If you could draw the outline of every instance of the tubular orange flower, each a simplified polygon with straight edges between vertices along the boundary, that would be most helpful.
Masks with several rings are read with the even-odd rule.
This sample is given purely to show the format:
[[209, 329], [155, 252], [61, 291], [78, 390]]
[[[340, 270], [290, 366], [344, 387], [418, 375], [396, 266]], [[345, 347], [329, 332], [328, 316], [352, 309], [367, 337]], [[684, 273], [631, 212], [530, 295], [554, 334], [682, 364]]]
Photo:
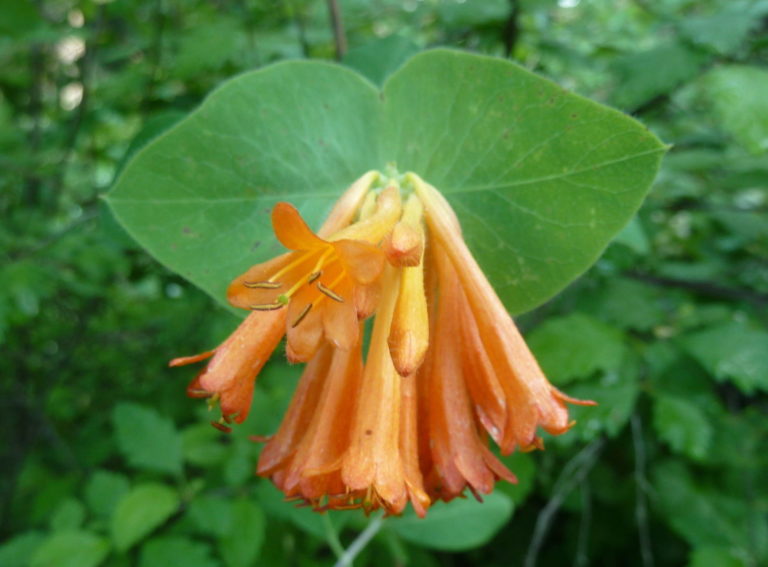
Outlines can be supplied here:
[[[213, 357], [205, 368], [189, 385], [187, 391], [189, 396], [210, 398], [212, 404], [219, 402], [222, 416], [216, 425], [226, 430], [229, 422], [242, 423], [249, 413], [255, 379], [285, 333], [287, 322], [295, 329], [296, 315], [290, 320], [286, 309], [277, 308], [269, 310], [255, 309], [226, 341], [215, 349], [195, 356], [175, 358], [170, 362], [170, 366], [183, 366]], [[353, 183], [337, 203], [318, 234], [323, 236], [338, 233], [349, 226], [369, 192], [370, 187], [379, 177], [378, 172], [369, 172]], [[312, 247], [324, 245], [322, 240], [309, 232], [293, 207], [280, 205], [273, 219], [288, 242], [302, 242], [303, 237]], [[361, 310], [372, 311], [370, 292], [356, 291], [353, 301], [336, 310], [326, 309], [342, 322], [335, 324], [330, 314], [328, 326], [333, 337], [335, 329], [344, 328], [346, 314], [351, 305], [359, 305]], [[291, 261], [291, 254], [287, 254], [248, 270], [262, 270], [287, 266]], [[393, 199], [399, 207], [399, 194], [395, 200], [390, 194], [381, 207], [387, 212], [379, 220], [385, 224], [388, 218], [397, 215], [391, 212]], [[356, 244], [340, 243], [341, 254], [347, 259], [360, 260], [353, 255], [359, 248]], [[355, 276], [365, 279], [372, 277], [354, 261]], [[387, 228], [368, 222], [367, 233], [386, 232]], [[374, 258], [372, 270], [380, 270], [382, 262]], [[240, 296], [230, 287], [229, 295], [236, 301]], [[370, 247], [366, 247], [376, 257], [382, 256]], [[341, 261], [336, 261], [334, 267], [337, 271]], [[294, 345], [303, 338], [300, 334]], [[329, 256], [325, 260], [339, 260]], [[261, 291], [270, 291], [268, 286]], [[360, 232], [366, 233], [364, 226]], [[286, 303], [291, 303], [288, 295]], [[365, 266], [371, 270], [370, 263]]]
[[[290, 252], [249, 269], [230, 284], [227, 297], [234, 306], [253, 311], [232, 335], [214, 351], [171, 361], [175, 367], [212, 357], [206, 368], [191, 382], [187, 393], [220, 402], [223, 430], [230, 421], [241, 422], [248, 413], [256, 375], [285, 333], [289, 361], [308, 363], [280, 428], [263, 446], [256, 473], [271, 479], [287, 498], [303, 501], [318, 510], [356, 508], [400, 514], [409, 502], [421, 517], [435, 500], [451, 500], [469, 490], [477, 497], [490, 492], [498, 479], [516, 482], [515, 477], [489, 449], [488, 436], [495, 441], [503, 454], [543, 447], [538, 428], [555, 435], [571, 427], [566, 403], [593, 404], [566, 397], [547, 381], [508, 313], [464, 243], [457, 218], [440, 193], [413, 173], [387, 179], [372, 171], [351, 185], [316, 236], [289, 203], [277, 203], [271, 215], [276, 237]], [[365, 364], [362, 353], [362, 320], [376, 313]], [[409, 196], [401, 207], [401, 190]]]

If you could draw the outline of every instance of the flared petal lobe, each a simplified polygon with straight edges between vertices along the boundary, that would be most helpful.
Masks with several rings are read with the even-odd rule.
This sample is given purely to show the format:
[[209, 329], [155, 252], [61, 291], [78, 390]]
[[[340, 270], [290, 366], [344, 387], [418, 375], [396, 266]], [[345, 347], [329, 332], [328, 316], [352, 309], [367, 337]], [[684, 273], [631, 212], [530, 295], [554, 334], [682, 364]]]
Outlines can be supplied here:
[[[207, 366], [194, 380], [190, 393], [200, 395], [218, 396], [222, 414], [225, 421], [233, 421], [240, 423], [245, 420], [250, 410], [254, 380], [282, 337], [285, 321], [285, 312], [258, 313], [254, 312], [247, 317], [226, 341], [215, 350]], [[175, 359], [171, 361], [170, 366], [179, 366], [199, 361], [200, 356]]]

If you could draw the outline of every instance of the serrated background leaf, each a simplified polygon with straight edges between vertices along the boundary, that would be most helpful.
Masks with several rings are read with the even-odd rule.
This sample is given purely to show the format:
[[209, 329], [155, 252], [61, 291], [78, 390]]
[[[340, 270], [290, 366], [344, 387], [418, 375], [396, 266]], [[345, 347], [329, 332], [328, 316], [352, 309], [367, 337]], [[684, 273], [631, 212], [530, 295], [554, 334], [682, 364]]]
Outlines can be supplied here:
[[747, 559], [742, 556], [739, 551], [728, 547], [712, 546], [703, 546], [696, 549], [691, 555], [688, 567], [748, 567]]
[[251, 265], [281, 252], [271, 233], [268, 211], [277, 200], [293, 201], [315, 227], [343, 190], [362, 173], [395, 162], [400, 171], [413, 170], [446, 194], [462, 221], [468, 242], [511, 312], [518, 313], [540, 304], [585, 270], [634, 213], [651, 184], [664, 148], [653, 135], [629, 117], [575, 95], [505, 60], [437, 49], [414, 57], [387, 80], [381, 94], [360, 76], [343, 68], [318, 62], [286, 62], [235, 78], [213, 93], [199, 110], [138, 153], [125, 169], [108, 200], [125, 228], [159, 259], [222, 301], [227, 283]]
[[683, 399], [670, 396], [658, 396], [655, 401], [654, 410], [654, 427], [660, 438], [664, 440], [673, 450], [697, 460], [704, 458], [709, 450], [713, 435], [713, 431], [708, 418], [697, 406]]
[[424, 519], [418, 518], [409, 507], [402, 518], [393, 518], [387, 521], [387, 528], [394, 531], [405, 540], [430, 548], [448, 551], [457, 551], [474, 547], [484, 544], [508, 521], [512, 514], [514, 505], [507, 495], [498, 492], [483, 496], [484, 502], [480, 503], [472, 498], [458, 499], [448, 503], [439, 503], [430, 509], [428, 516]]
[[3, 542], [0, 546], [0, 565], [7, 567], [26, 567], [29, 563], [30, 559], [46, 538], [42, 533], [33, 531], [23, 533]]
[[574, 313], [563, 317], [550, 319], [535, 329], [528, 337], [528, 343], [550, 381], [558, 386], [567, 384], [577, 379], [587, 379], [597, 371], [608, 372], [615, 371], [620, 367], [625, 351], [622, 335], [618, 330], [588, 315], [580, 313]]
[[[268, 482], [262, 482], [257, 485], [257, 496], [259, 504], [263, 507], [266, 514], [289, 521], [307, 534], [310, 534], [320, 540], [324, 540], [326, 536], [326, 527], [322, 516], [314, 512], [308, 507], [299, 507], [294, 504], [286, 503], [284, 495], [275, 488], [273, 484]], [[327, 513], [335, 529], [341, 530], [357, 513], [349, 511], [331, 511]]]
[[149, 540], [142, 548], [138, 567], [217, 567], [221, 564], [211, 556], [212, 551], [210, 546], [205, 543], [196, 541], [180, 536], [170, 536]]
[[246, 500], [238, 500], [231, 503], [231, 515], [232, 521], [227, 532], [219, 539], [219, 551], [227, 567], [248, 567], [254, 564], [264, 542], [266, 523], [266, 519], [262, 510], [253, 502]]
[[119, 502], [112, 518], [111, 529], [113, 541], [119, 551], [125, 551], [149, 534], [164, 522], [177, 510], [179, 503], [178, 494], [170, 487], [156, 483], [146, 483], [135, 487]]
[[107, 540], [92, 533], [84, 531], [72, 531], [54, 534], [41, 544], [29, 563], [30, 567], [95, 567], [101, 564], [109, 552], [110, 547]]
[[108, 471], [97, 470], [90, 478], [85, 488], [85, 494], [86, 500], [91, 510], [96, 514], [103, 517], [109, 517], [117, 504], [129, 490], [130, 486], [126, 476]]
[[768, 72], [763, 68], [739, 65], [730, 65], [717, 68], [704, 77], [708, 98], [721, 127], [734, 137], [737, 141], [750, 151], [756, 154], [768, 151]]
[[737, 387], [747, 394], [760, 390], [768, 392], [768, 332], [741, 322], [727, 322], [702, 330], [683, 339], [683, 344], [691, 355], [718, 380], [732, 380]]
[[152, 409], [132, 403], [121, 403], [115, 407], [112, 417], [120, 450], [130, 464], [136, 468], [178, 475], [182, 468], [182, 441], [171, 420]]

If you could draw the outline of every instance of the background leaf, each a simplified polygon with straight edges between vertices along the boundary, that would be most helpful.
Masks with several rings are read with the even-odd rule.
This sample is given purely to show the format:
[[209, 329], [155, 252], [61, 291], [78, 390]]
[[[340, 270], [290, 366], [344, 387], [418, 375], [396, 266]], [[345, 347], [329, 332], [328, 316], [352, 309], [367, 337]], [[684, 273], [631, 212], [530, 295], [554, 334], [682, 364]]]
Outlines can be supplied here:
[[178, 509], [179, 501], [177, 493], [171, 488], [161, 484], [153, 483], [145, 483], [135, 487], [119, 502], [112, 518], [111, 531], [116, 548], [120, 551], [125, 551], [149, 534], [169, 518]]
[[726, 322], [695, 333], [684, 339], [684, 343], [690, 353], [718, 380], [732, 380], [744, 393], [751, 393], [757, 390], [768, 391], [768, 332], [756, 328], [741, 322]]
[[697, 460], [704, 458], [710, 447], [713, 434], [709, 419], [697, 406], [683, 399], [669, 396], [660, 396], [655, 399], [654, 412], [654, 426], [660, 437], [675, 451], [686, 455]]
[[120, 474], [102, 470], [98, 470], [90, 478], [85, 488], [86, 500], [91, 510], [96, 514], [105, 517], [110, 517], [117, 504], [130, 489], [129, 483], [126, 477]]
[[101, 564], [109, 552], [109, 544], [105, 539], [85, 531], [72, 531], [58, 533], [51, 536], [39, 546], [30, 563], [30, 567], [95, 567]]
[[148, 541], [142, 548], [139, 564], [139, 567], [217, 567], [221, 564], [211, 557], [211, 549], [209, 545], [180, 536], [168, 536], [170, 537], [156, 538]]
[[113, 421], [119, 446], [123, 454], [132, 466], [142, 469], [168, 473], [176, 475], [180, 473], [182, 468], [182, 444], [181, 439], [171, 420], [162, 416], [155, 410], [132, 403], [123, 403], [115, 407], [113, 414]]
[[387, 528], [391, 529], [404, 539], [429, 548], [454, 551], [479, 546], [489, 541], [493, 536], [511, 517], [513, 510], [513, 502], [504, 494], [497, 491], [483, 497], [484, 502], [480, 503], [471, 498], [458, 499], [448, 504], [440, 503], [430, 509], [428, 516], [424, 519], [419, 519], [409, 507], [402, 518], [393, 518], [387, 521]]
[[528, 338], [529, 345], [551, 382], [559, 386], [567, 384], [579, 378], [590, 378], [597, 370], [605, 373], [618, 370], [622, 362], [625, 352], [622, 336], [619, 331], [585, 314], [574, 313], [564, 317], [550, 319], [535, 329]]
[[231, 503], [231, 515], [232, 521], [227, 531], [219, 541], [219, 551], [227, 567], [248, 567], [254, 564], [264, 541], [266, 521], [265, 516], [261, 509], [250, 500], [239, 500]]
[[344, 64], [357, 71], [375, 84], [381, 86], [387, 77], [395, 71], [410, 57], [420, 50], [409, 38], [398, 35], [393, 35], [365, 45], [351, 49], [346, 53], [343, 59]]
[[756, 154], [768, 151], [768, 71], [757, 67], [730, 65], [714, 69], [705, 78], [708, 97], [721, 126], [746, 148]]
[[29, 565], [31, 558], [42, 542], [45, 541], [45, 536], [38, 532], [25, 532], [14, 537], [0, 544], [0, 565], [7, 567], [23, 567]]

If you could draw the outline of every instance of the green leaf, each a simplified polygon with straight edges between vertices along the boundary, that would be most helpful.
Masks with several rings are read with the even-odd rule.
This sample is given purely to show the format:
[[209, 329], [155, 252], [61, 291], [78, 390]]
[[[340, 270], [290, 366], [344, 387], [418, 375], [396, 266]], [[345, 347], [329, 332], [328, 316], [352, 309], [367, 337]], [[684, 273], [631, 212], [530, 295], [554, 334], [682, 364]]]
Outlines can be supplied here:
[[567, 388], [567, 394], [578, 399], [597, 401], [598, 406], [573, 406], [568, 409], [576, 424], [567, 435], [554, 437], [552, 441], [561, 445], [570, 445], [579, 441], [591, 441], [603, 433], [613, 438], [623, 430], [634, 410], [639, 391], [638, 376], [638, 366], [633, 357], [628, 357], [619, 370], [607, 373], [598, 378], [582, 381]]
[[0, 565], [7, 567], [26, 567], [29, 563], [31, 558], [46, 537], [39, 532], [24, 532], [9, 539], [0, 544]]
[[253, 503], [247, 500], [240, 500], [232, 503], [231, 514], [232, 520], [229, 531], [219, 541], [219, 551], [227, 567], [247, 567], [254, 565], [264, 541], [266, 522], [265, 516], [261, 509]]
[[[257, 493], [258, 501], [268, 515], [284, 519], [292, 523], [306, 533], [314, 536], [320, 540], [326, 540], [326, 527], [323, 517], [308, 507], [297, 507], [296, 503], [286, 502], [282, 493], [277, 490], [271, 482], [263, 481], [257, 485]], [[346, 523], [356, 515], [351, 511], [340, 512], [326, 512], [336, 530], [341, 530]]]
[[365, 45], [351, 49], [344, 56], [343, 63], [361, 74], [377, 85], [382, 85], [386, 78], [390, 75], [410, 57], [420, 50], [409, 38], [398, 35], [393, 35], [382, 39], [379, 39]]
[[734, 137], [737, 141], [751, 152], [756, 154], [768, 151], [768, 71], [757, 67], [733, 65], [716, 68], [704, 77], [704, 88], [717, 120], [722, 128]]
[[650, 243], [641, 223], [637, 217], [633, 217], [629, 223], [616, 237], [613, 241], [613, 243], [623, 244], [639, 255], [646, 255], [651, 251]]
[[638, 281], [620, 277], [611, 277], [605, 284], [594, 291], [590, 302], [580, 304], [583, 309], [588, 309], [590, 313], [601, 320], [624, 329], [635, 329], [643, 331], [647, 331], [663, 322], [667, 313], [660, 299], [664, 296], [659, 293], [658, 289]]
[[712, 439], [713, 431], [709, 418], [695, 405], [690, 403], [684, 399], [670, 396], [660, 396], [655, 399], [654, 410], [654, 426], [661, 439], [665, 441], [674, 451], [697, 460], [703, 459], [707, 455]]
[[768, 332], [751, 326], [746, 323], [734, 321], [717, 325], [693, 334], [683, 339], [683, 344], [691, 355], [719, 381], [730, 380], [744, 393], [751, 394], [758, 390], [768, 391]]
[[720, 11], [713, 14], [700, 15], [684, 18], [680, 24], [680, 28], [686, 38], [695, 43], [709, 48], [718, 54], [725, 55], [736, 51], [752, 29], [760, 25], [760, 16], [766, 11], [765, 7], [756, 9], [755, 3], [751, 1], [745, 2], [737, 0], [732, 0]]
[[613, 102], [621, 108], [634, 109], [658, 96], [669, 93], [686, 81], [696, 77], [707, 56], [699, 51], [692, 49], [681, 43], [669, 42], [646, 51], [631, 53], [616, 60], [614, 67], [617, 77], [617, 84], [612, 97]]
[[172, 536], [160, 538], [154, 538], [142, 546], [139, 565], [141, 567], [217, 567], [221, 564], [211, 557], [211, 549], [209, 545], [201, 542], [197, 542], [181, 536]]
[[167, 130], [186, 116], [186, 113], [178, 110], [168, 110], [163, 112], [155, 114], [147, 118], [141, 129], [132, 139], [123, 157], [117, 167], [117, 171], [121, 171], [131, 156], [153, 139]]
[[233, 18], [228, 18], [220, 17], [204, 21], [194, 28], [186, 30], [181, 39], [177, 56], [172, 69], [174, 75], [182, 79], [194, 77], [205, 71], [212, 71], [219, 68], [236, 53], [239, 47], [244, 43], [243, 39], [242, 24]]
[[509, 62], [440, 49], [414, 57], [387, 81], [384, 90], [385, 113], [383, 143], [385, 159], [394, 159], [401, 171], [412, 170], [446, 194], [460, 219], [468, 244], [511, 313], [525, 312], [553, 295], [592, 264], [615, 234], [626, 225], [646, 194], [664, 150], [658, 140], [637, 122], [620, 113], [580, 97]]
[[105, 539], [87, 531], [71, 531], [58, 533], [49, 537], [38, 549], [29, 563], [30, 567], [96, 567], [105, 559], [109, 552], [109, 544]]
[[589, 378], [598, 371], [609, 372], [617, 370], [621, 364], [625, 350], [621, 333], [615, 329], [585, 314], [575, 313], [564, 317], [550, 319], [535, 329], [528, 337], [529, 345], [550, 381], [559, 386], [567, 384], [577, 379]]
[[41, 18], [40, 11], [35, 4], [26, 2], [19, 2], [15, 0], [0, 0], [0, 12], [3, 16], [0, 20], [0, 32], [13, 37], [22, 37], [35, 29], [41, 22]]
[[50, 526], [52, 531], [56, 532], [65, 531], [74, 531], [81, 527], [85, 517], [85, 508], [81, 502], [73, 498], [68, 498], [61, 503], [51, 517]]
[[720, 486], [713, 488], [699, 484], [690, 471], [680, 461], [667, 461], [659, 464], [652, 470], [654, 502], [666, 522], [689, 543], [694, 547], [713, 546], [735, 547], [745, 554], [751, 546], [751, 537], [760, 532], [765, 533], [766, 524], [765, 520], [748, 513], [740, 496], [723, 491]]
[[119, 502], [112, 519], [111, 533], [116, 547], [119, 551], [125, 551], [145, 537], [162, 524], [177, 510], [179, 503], [179, 497], [173, 489], [165, 485], [154, 483], [145, 483], [135, 487]]
[[116, 406], [112, 416], [119, 447], [129, 464], [137, 468], [176, 475], [180, 474], [182, 467], [182, 445], [181, 438], [170, 419], [165, 418], [153, 409], [131, 403], [121, 403]]
[[85, 488], [85, 495], [86, 501], [91, 510], [97, 515], [104, 517], [109, 517], [122, 497], [129, 491], [130, 486], [126, 477], [120, 474], [114, 473], [110, 471], [97, 470], [89, 480]]
[[500, 459], [513, 473], [517, 478], [518, 482], [516, 484], [505, 482], [499, 482], [495, 489], [500, 491], [509, 496], [518, 508], [527, 498], [535, 486], [536, 462], [530, 453], [524, 453], [519, 451], [507, 456], [501, 456]]
[[484, 502], [478, 502], [472, 498], [457, 499], [447, 503], [439, 502], [430, 509], [426, 518], [420, 520], [410, 508], [402, 517], [387, 519], [386, 527], [394, 531], [405, 540], [420, 546], [447, 551], [460, 551], [480, 546], [486, 543], [505, 525], [512, 515], [513, 503], [506, 495], [497, 491], [483, 497]]
[[226, 534], [231, 530], [232, 522], [232, 507], [226, 499], [209, 496], [200, 496], [191, 501], [189, 506], [188, 513], [192, 521], [199, 532], [204, 535], [209, 535], [222, 536]]
[[481, 2], [441, 2], [437, 4], [439, 16], [444, 25], [452, 27], [471, 27], [496, 24], [503, 22], [509, 18], [510, 7], [508, 2], [504, 0], [485, 0]]
[[190, 426], [183, 430], [182, 434], [183, 446], [183, 454], [186, 461], [194, 465], [202, 467], [209, 467], [217, 464], [223, 461], [227, 454], [228, 449], [222, 442], [222, 437], [220, 432], [214, 428], [208, 423], [201, 423]]
[[197, 111], [137, 153], [125, 169], [108, 199], [118, 219], [141, 244], [160, 260], [223, 302], [227, 283], [250, 266], [282, 252], [271, 231], [268, 212], [278, 200], [294, 201], [311, 225], [317, 226], [341, 192], [364, 172], [395, 162], [400, 172], [414, 171], [446, 194], [459, 215], [469, 244], [508, 308], [515, 313], [531, 309], [556, 293], [593, 263], [613, 236], [628, 222], [646, 194], [665, 147], [635, 120], [571, 93], [507, 61], [448, 50], [436, 50], [414, 56], [387, 80], [381, 94], [364, 78], [344, 68], [315, 61], [285, 62], [234, 78], [215, 91]]
[[726, 547], [714, 546], [703, 546], [695, 549], [691, 556], [687, 567], [748, 567], [747, 559], [736, 549]]

